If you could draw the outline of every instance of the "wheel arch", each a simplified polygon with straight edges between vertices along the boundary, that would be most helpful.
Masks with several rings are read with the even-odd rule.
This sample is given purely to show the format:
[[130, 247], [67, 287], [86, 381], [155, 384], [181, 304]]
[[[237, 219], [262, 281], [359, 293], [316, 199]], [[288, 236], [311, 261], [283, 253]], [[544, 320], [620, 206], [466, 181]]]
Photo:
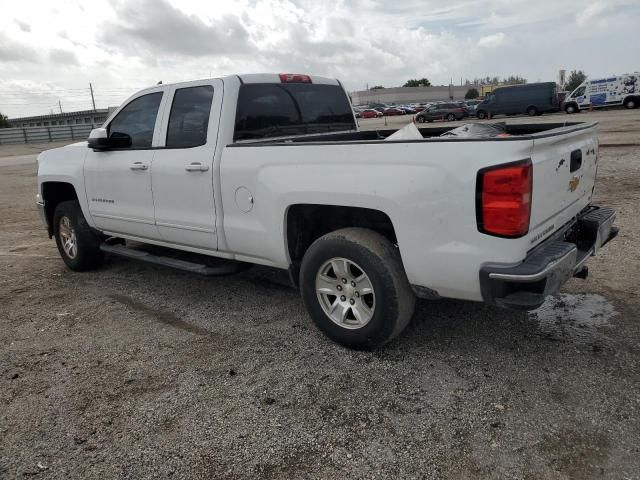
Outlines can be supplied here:
[[349, 227], [355, 227], [366, 228], [378, 232], [394, 244], [397, 244], [396, 230], [389, 215], [381, 210], [362, 207], [322, 204], [300, 203], [291, 205], [286, 209], [284, 225], [285, 229], [284, 234], [291, 278], [293, 283], [298, 284], [299, 271], [302, 259], [305, 253], [314, 241], [330, 232]]
[[75, 200], [80, 201], [74, 185], [68, 182], [54, 181], [46, 181], [41, 184], [41, 193], [44, 204], [45, 214], [47, 225], [48, 234], [50, 238], [53, 236], [53, 218], [55, 210], [58, 204], [65, 201]]

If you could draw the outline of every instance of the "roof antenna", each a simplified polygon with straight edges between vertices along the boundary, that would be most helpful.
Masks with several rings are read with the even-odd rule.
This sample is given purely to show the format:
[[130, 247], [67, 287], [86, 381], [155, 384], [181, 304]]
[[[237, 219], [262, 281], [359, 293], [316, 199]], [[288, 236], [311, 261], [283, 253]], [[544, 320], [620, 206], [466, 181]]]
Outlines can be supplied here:
[[161, 85], [162, 83], [162, 81], [158, 81], [157, 84], [157, 85]]

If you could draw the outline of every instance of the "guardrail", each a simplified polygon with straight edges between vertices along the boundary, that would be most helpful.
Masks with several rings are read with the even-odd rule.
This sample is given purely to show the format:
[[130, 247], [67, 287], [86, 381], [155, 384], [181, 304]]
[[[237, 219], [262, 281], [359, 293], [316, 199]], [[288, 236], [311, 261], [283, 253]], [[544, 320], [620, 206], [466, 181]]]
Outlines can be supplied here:
[[42, 143], [66, 140], [76, 140], [81, 141], [87, 139], [91, 130], [100, 126], [97, 124], [80, 124], [76, 125], [69, 125], [38, 127], [10, 128], [0, 128], [0, 145], [5, 144], [34, 143]]

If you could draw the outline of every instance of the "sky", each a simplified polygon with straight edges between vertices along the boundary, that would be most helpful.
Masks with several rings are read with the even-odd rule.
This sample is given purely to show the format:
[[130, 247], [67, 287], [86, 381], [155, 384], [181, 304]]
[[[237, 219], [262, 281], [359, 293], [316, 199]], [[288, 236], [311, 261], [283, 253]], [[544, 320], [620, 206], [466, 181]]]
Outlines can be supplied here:
[[640, 0], [353, 0], [333, 1], [311, 0], [242, 0], [234, 1], [158, 0], [68, 1], [0, 0], [0, 112], [12, 117], [92, 108], [89, 83], [93, 85], [97, 108], [116, 106], [137, 90], [161, 81], [165, 83], [241, 73], [279, 72], [315, 74], [339, 78], [349, 91], [366, 89], [367, 85], [400, 86], [408, 79], [426, 77], [436, 86], [478, 77], [520, 75], [532, 82], [558, 80], [558, 69], [581, 69], [591, 77], [640, 71]]

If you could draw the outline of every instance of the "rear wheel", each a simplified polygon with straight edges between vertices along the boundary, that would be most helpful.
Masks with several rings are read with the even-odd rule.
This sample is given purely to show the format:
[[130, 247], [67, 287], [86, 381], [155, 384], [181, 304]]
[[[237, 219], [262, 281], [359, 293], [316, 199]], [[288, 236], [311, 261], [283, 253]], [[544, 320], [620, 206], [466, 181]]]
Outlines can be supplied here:
[[447, 119], [448, 121], [452, 121], [456, 120], [455, 114], [451, 113], [447, 115]]
[[83, 271], [97, 268], [102, 263], [104, 256], [103, 252], [99, 248], [102, 240], [99, 234], [92, 230], [86, 221], [78, 202], [74, 200], [62, 202], [55, 208], [53, 223], [54, 235], [59, 252], [66, 265], [71, 269], [77, 271]]
[[425, 122], [425, 118], [423, 116], [419, 116], [418, 115], [417, 120], [419, 123], [423, 123]]
[[625, 108], [630, 109], [636, 108], [638, 104], [637, 103], [635, 98], [629, 98], [625, 100], [624, 104]]
[[487, 115], [485, 111], [481, 110], [480, 110], [476, 112], [476, 117], [479, 119], [485, 119]]
[[397, 248], [383, 236], [371, 230], [359, 228], [345, 228], [328, 234], [315, 241], [307, 251], [303, 259], [300, 276], [301, 293], [306, 307], [316, 326], [331, 339], [347, 347], [357, 349], [370, 349], [380, 347], [398, 335], [410, 321], [416, 300], [403, 268]]
[[532, 106], [530, 106], [529, 108], [528, 106], [526, 113], [530, 116], [534, 116], [538, 115], [538, 110], [536, 107]]

